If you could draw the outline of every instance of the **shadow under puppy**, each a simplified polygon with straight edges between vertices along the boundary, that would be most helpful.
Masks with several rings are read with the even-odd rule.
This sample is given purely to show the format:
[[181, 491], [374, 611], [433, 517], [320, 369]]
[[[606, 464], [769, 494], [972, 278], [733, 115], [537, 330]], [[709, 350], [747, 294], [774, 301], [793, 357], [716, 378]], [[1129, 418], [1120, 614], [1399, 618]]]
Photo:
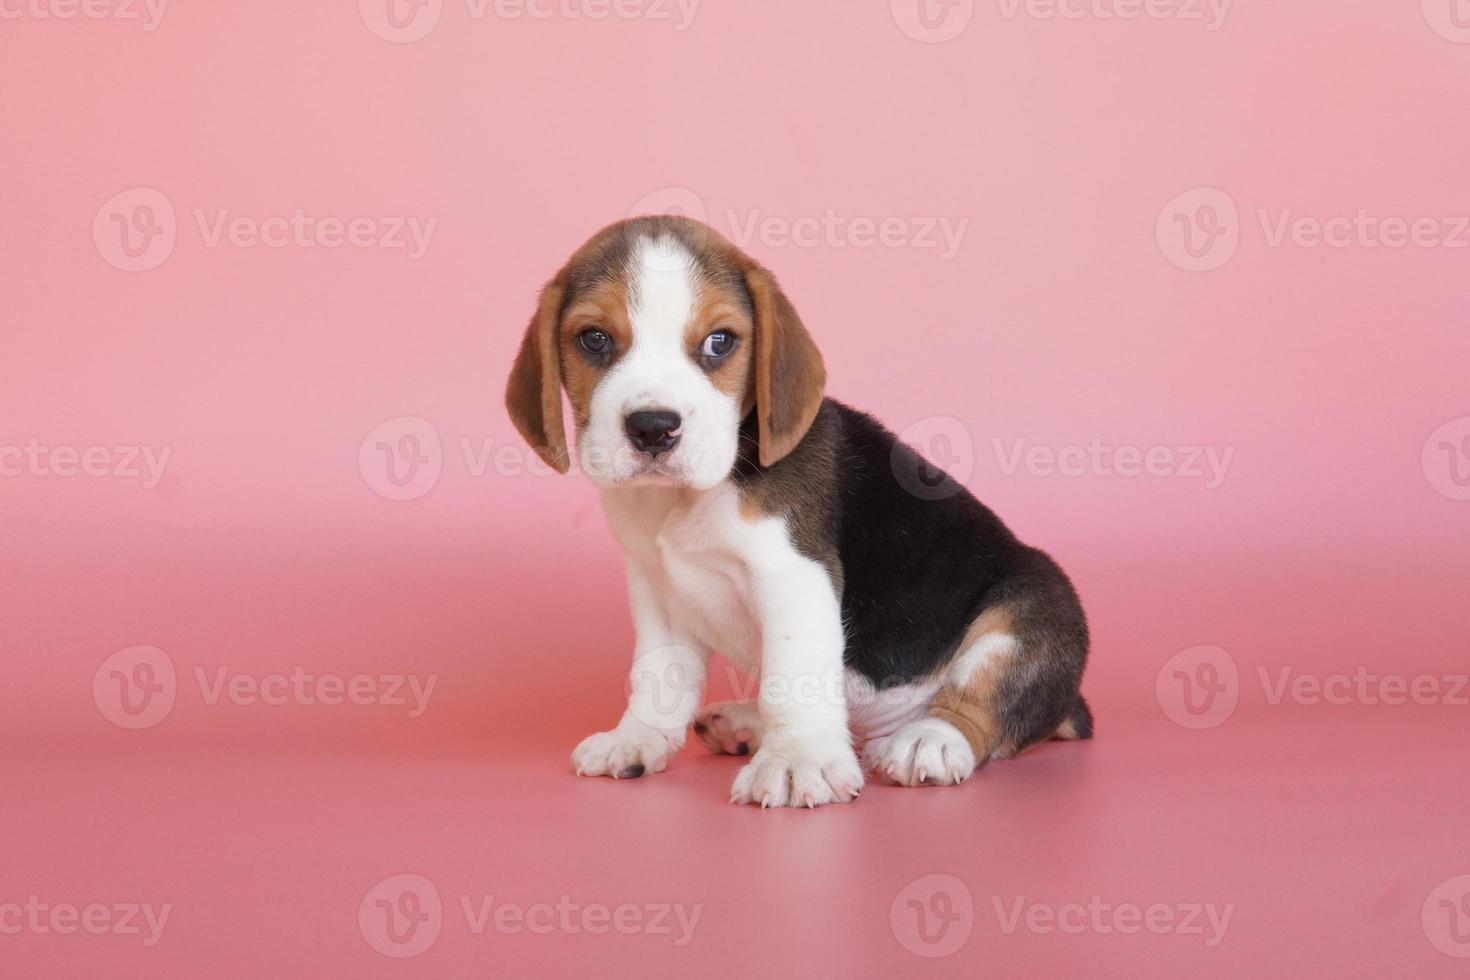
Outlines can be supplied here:
[[[710, 751], [753, 755], [734, 780], [731, 802], [803, 807], [851, 800], [859, 794], [866, 768], [905, 786], [958, 784], [993, 757], [1010, 757], [1040, 740], [1090, 738], [1093, 719], [1078, 691], [1089, 647], [1085, 616], [1068, 578], [1045, 553], [1020, 543], [993, 513], [870, 417], [824, 396], [825, 368], [816, 344], [771, 274], [709, 227], [683, 217], [639, 217], [607, 227], [580, 248], [542, 292], [510, 376], [506, 403], [516, 427], [548, 464], [565, 473], [572, 463], [563, 420], [563, 388], [572, 409], [578, 466], [600, 489], [608, 524], [623, 548], [636, 641], [627, 710], [615, 728], [586, 738], [571, 755], [576, 773], [627, 778], [662, 771], [692, 730]], [[759, 698], [700, 707], [709, 652], [718, 651], [759, 678]]]

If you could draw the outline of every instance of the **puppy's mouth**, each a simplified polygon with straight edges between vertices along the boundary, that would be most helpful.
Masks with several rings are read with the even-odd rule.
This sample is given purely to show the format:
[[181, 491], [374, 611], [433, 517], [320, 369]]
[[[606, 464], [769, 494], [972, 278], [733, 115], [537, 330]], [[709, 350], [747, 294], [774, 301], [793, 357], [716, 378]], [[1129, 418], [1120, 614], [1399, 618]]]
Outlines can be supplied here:
[[634, 458], [634, 466], [626, 481], [652, 484], [683, 483], [687, 482], [686, 470], [676, 452], [662, 452], [655, 455], [647, 452], [636, 452]]
[[641, 450], [626, 442], [610, 450], [589, 449], [579, 454], [578, 461], [584, 473], [593, 479], [594, 483], [607, 488], [630, 485], [647, 486], [694, 486], [698, 476], [698, 460], [694, 447], [683, 443], [670, 449], [653, 452]]

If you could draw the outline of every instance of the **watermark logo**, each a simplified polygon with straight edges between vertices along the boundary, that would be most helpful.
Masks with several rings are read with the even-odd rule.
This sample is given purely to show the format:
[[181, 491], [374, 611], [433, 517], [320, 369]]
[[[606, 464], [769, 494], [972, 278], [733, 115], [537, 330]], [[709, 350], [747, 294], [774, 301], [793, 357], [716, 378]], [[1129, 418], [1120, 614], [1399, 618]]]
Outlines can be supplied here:
[[951, 260], [959, 253], [971, 222], [969, 218], [937, 215], [907, 217], [896, 215], [845, 215], [828, 207], [821, 215], [810, 214], [793, 217], [765, 213], [759, 209], [749, 210], [743, 218], [735, 208], [726, 210], [725, 217], [735, 243], [745, 249], [756, 243], [768, 248], [803, 248], [915, 250], [934, 251], [942, 262]]
[[266, 248], [276, 250], [289, 248], [334, 250], [346, 247], [362, 250], [402, 251], [409, 261], [418, 261], [427, 253], [439, 220], [409, 215], [355, 216], [313, 215], [298, 207], [288, 213], [262, 217], [234, 214], [229, 208], [193, 209], [194, 223], [204, 246], [212, 250], [226, 246], [238, 249]]
[[[672, 24], [675, 33], [685, 32], [691, 27], [701, 0], [464, 0], [464, 14], [470, 21], [479, 22], [491, 17], [503, 21], [531, 20], [602, 21], [611, 19]], [[373, 34], [390, 43], [403, 44], [423, 40], [438, 26], [443, 12], [443, 0], [359, 0], [359, 13], [364, 23]]]
[[215, 667], [212, 679], [204, 667], [194, 666], [193, 674], [203, 702], [210, 706], [218, 706], [223, 700], [237, 706], [265, 705], [275, 707], [291, 704], [306, 706], [376, 706], [406, 708], [408, 719], [419, 719], [427, 711], [438, 680], [438, 674], [427, 675], [388, 673], [375, 675], [360, 673], [349, 676], [333, 673], [315, 674], [298, 665], [288, 673], [272, 673], [259, 676], [233, 671], [227, 667]]
[[150, 728], [160, 723], [171, 713], [176, 700], [178, 687], [175, 668], [170, 656], [155, 646], [139, 645], [120, 650], [108, 657], [95, 672], [93, 680], [93, 700], [103, 717], [121, 728], [136, 730]]
[[[408, 719], [418, 719], [427, 712], [438, 682], [438, 674], [358, 674], [314, 673], [299, 665], [286, 672], [253, 675], [222, 666], [210, 670], [196, 665], [191, 672], [202, 703], [213, 708], [226, 702], [237, 707], [298, 705], [311, 707], [372, 706], [405, 709]], [[183, 689], [175, 665], [165, 652], [154, 646], [135, 646], [110, 655], [93, 676], [93, 700], [105, 718], [122, 728], [141, 729], [156, 726], [171, 713]]]
[[891, 453], [890, 462], [895, 477], [905, 491], [922, 500], [942, 500], [957, 494], [973, 474], [975, 459], [974, 445], [968, 427], [958, 419], [946, 416], [931, 416], [916, 421], [903, 429]]
[[1182, 727], [1199, 730], [1217, 727], [1229, 719], [1238, 704], [1241, 687], [1238, 667], [1233, 657], [1221, 647], [1204, 645], [1185, 650], [1170, 658], [1159, 671], [1156, 680], [1156, 699], [1167, 717]]
[[0, 902], [0, 935], [72, 935], [81, 932], [91, 935], [109, 935], [140, 938], [142, 946], [152, 948], [160, 941], [173, 908], [172, 902], [160, 904], [124, 902], [114, 903], [91, 902], [83, 905], [67, 902], [49, 902], [36, 895], [31, 895], [23, 902]]
[[1238, 207], [1228, 193], [1216, 188], [1203, 187], [1187, 191], [1173, 198], [1159, 214], [1156, 224], [1156, 236], [1159, 247], [1166, 258], [1176, 266], [1187, 271], [1206, 272], [1221, 268], [1233, 258], [1239, 246], [1241, 231]]
[[698, 710], [702, 698], [704, 675], [699, 654], [691, 648], [673, 645], [640, 651], [625, 685], [626, 702], [630, 713], [640, 722], [657, 729], [683, 729]]
[[1456, 43], [1470, 43], [1470, 0], [1422, 0], [1422, 4], [1424, 15], [1430, 27], [1443, 38]]
[[123, 190], [107, 200], [97, 211], [93, 224], [93, 238], [95, 246], [103, 259], [120, 270], [131, 272], [144, 272], [159, 267], [172, 254], [177, 238], [177, 221], [172, 203], [164, 193], [154, 188], [141, 186]]
[[162, 482], [172, 454], [172, 446], [157, 447], [142, 445], [112, 446], [94, 445], [81, 447], [72, 445], [49, 446], [32, 437], [23, 445], [0, 445], [0, 477], [17, 478], [28, 476], [38, 479], [87, 477], [138, 480], [144, 490], [153, 490]]
[[1352, 674], [1340, 673], [1325, 675], [1298, 672], [1291, 666], [1280, 667], [1273, 672], [1262, 666], [1257, 668], [1257, 675], [1267, 703], [1274, 707], [1288, 700], [1302, 706], [1337, 706], [1356, 705], [1396, 707], [1411, 704], [1418, 706], [1470, 706], [1470, 674], [1378, 674], [1361, 665]]
[[628, 211], [626, 217], [633, 218], [650, 215], [689, 218], [699, 223], [696, 240], [688, 247], [661, 240], [642, 254], [642, 261], [646, 267], [655, 272], [681, 272], [694, 261], [694, 255], [707, 237], [708, 215], [706, 206], [701, 196], [689, 188], [673, 186], [658, 189], [643, 196]]
[[1011, 935], [1022, 929], [1037, 936], [1058, 933], [1068, 935], [1135, 935], [1145, 932], [1155, 935], [1199, 936], [1206, 947], [1215, 948], [1223, 942], [1235, 909], [1234, 903], [1152, 903], [1146, 906], [1130, 902], [1115, 903], [1093, 894], [1086, 903], [1074, 902], [1057, 905], [1028, 901], [1024, 895], [1007, 902], [999, 896], [992, 896], [992, 904], [1003, 934]]
[[1046, 21], [1056, 20], [1077, 21], [1081, 20], [1116, 21], [1128, 22], [1143, 19], [1154, 21], [1170, 20], [1188, 23], [1203, 23], [1208, 33], [1215, 33], [1224, 26], [1233, 0], [998, 0], [1002, 16], [1011, 21], [1024, 12], [1031, 19]]
[[629, 209], [627, 217], [636, 217], [644, 215], [665, 215], [691, 218], [703, 223], [707, 221], [707, 208], [702, 198], [696, 193], [688, 188], [671, 186], [658, 189], [642, 197]]
[[1290, 207], [1274, 211], [1258, 208], [1256, 213], [1266, 245], [1274, 250], [1290, 246], [1302, 249], [1328, 248], [1332, 249], [1399, 250], [1406, 248], [1463, 250], [1470, 247], [1470, 217], [1450, 215], [1419, 215], [1412, 218], [1400, 215], [1379, 215], [1367, 208], [1358, 208], [1350, 214], [1335, 214], [1324, 217], [1299, 213]]
[[909, 37], [924, 43], [942, 43], [956, 38], [967, 29], [973, 18], [975, 10], [975, 0], [890, 0], [890, 10], [895, 23]]
[[[1363, 207], [1337, 213], [1309, 214], [1290, 208], [1257, 208], [1253, 210], [1263, 246], [1270, 249], [1319, 249], [1394, 252], [1406, 249], [1470, 251], [1470, 216], [1451, 214], [1390, 214]], [[1160, 250], [1174, 265], [1191, 272], [1212, 272], [1227, 263], [1237, 251], [1245, 230], [1236, 202], [1222, 190], [1201, 187], [1178, 196], [1162, 210], [1155, 228]]]
[[[916, 250], [930, 252], [944, 262], [953, 259], [961, 249], [972, 221], [966, 216], [844, 213], [830, 206], [817, 213], [787, 215], [770, 213], [758, 208], [725, 208], [720, 217], [722, 228], [734, 244], [746, 250], [756, 246], [772, 249], [796, 248], [805, 249]], [[640, 198], [627, 212], [628, 219], [648, 215], [664, 215], [690, 218], [706, 226], [712, 224], [710, 211], [702, 196], [685, 187], [663, 187]], [[689, 251], [697, 251], [704, 241], [696, 239], [688, 249], [673, 247], [670, 255], [660, 256], [657, 250], [644, 256], [645, 263], [656, 270], [680, 271], [692, 260]], [[701, 228], [693, 230], [696, 235], [708, 234]]]
[[974, 905], [971, 893], [963, 880], [949, 874], [931, 874], [915, 880], [897, 894], [890, 906], [890, 925], [894, 936], [903, 948], [917, 956], [934, 959], [949, 956], [961, 949], [969, 940], [974, 926]]
[[514, 21], [524, 19], [542, 21], [554, 19], [600, 21], [611, 19], [627, 21], [641, 20], [656, 23], [671, 23], [675, 33], [683, 33], [691, 27], [701, 0], [466, 0], [469, 15], [476, 20], [483, 19], [490, 9], [498, 19]]
[[359, 449], [359, 470], [367, 486], [380, 497], [396, 501], [414, 500], [428, 494], [438, 482], [443, 468], [443, 451], [439, 433], [432, 423], [418, 416], [402, 416], [382, 422], [364, 438]]
[[439, 890], [429, 879], [417, 874], [400, 874], [384, 879], [372, 887], [362, 899], [358, 911], [358, 923], [361, 934], [373, 949], [387, 957], [408, 958], [419, 956], [433, 946], [439, 937], [443, 923], [443, 912]]
[[1205, 490], [1214, 490], [1223, 485], [1235, 454], [1235, 448], [1197, 445], [1159, 445], [1144, 447], [1133, 445], [1110, 445], [1095, 437], [1086, 445], [1048, 446], [1030, 443], [1024, 439], [1014, 439], [1009, 447], [998, 437], [991, 444], [1002, 476], [1012, 478], [1023, 470], [1031, 476], [1045, 478], [1057, 476], [1075, 478], [1090, 476], [1106, 478], [1170, 478], [1200, 480]]
[[[455, 928], [463, 928], [470, 936], [479, 937], [491, 931], [505, 935], [531, 934], [604, 935], [614, 932], [624, 936], [643, 935], [668, 938], [675, 947], [685, 947], [692, 941], [704, 904], [666, 903], [625, 903], [581, 902], [563, 894], [556, 902], [542, 901], [523, 904], [503, 900], [497, 895], [458, 894], [457, 906], [463, 922], [454, 919]], [[396, 959], [420, 956], [437, 942], [449, 917], [436, 884], [419, 874], [398, 874], [377, 883], [365, 894], [358, 907], [358, 928], [369, 945], [379, 953]]]
[[1425, 443], [1422, 454], [1422, 467], [1428, 482], [1438, 493], [1452, 500], [1470, 501], [1470, 417], [1462, 417], [1447, 422], [1434, 432]]
[[[284, 213], [255, 216], [236, 213], [229, 208], [193, 208], [192, 225], [204, 248], [335, 250], [344, 248], [401, 252], [411, 261], [418, 261], [426, 255], [438, 226], [438, 218], [409, 215], [316, 215], [298, 207]], [[96, 213], [93, 224], [93, 241], [100, 255], [114, 267], [131, 272], [144, 272], [158, 267], [172, 254], [181, 230], [171, 199], [155, 188], [137, 187], [115, 194]]]
[[1459, 958], [1470, 958], [1470, 874], [1450, 878], [1435, 888], [1426, 899], [1421, 910], [1421, 922], [1425, 935], [1436, 949], [1448, 956]]
[[612, 905], [602, 902], [581, 902], [562, 894], [555, 903], [543, 901], [524, 904], [504, 901], [495, 896], [461, 894], [459, 902], [467, 930], [473, 936], [482, 936], [492, 927], [497, 934], [516, 935], [526, 932], [539, 936], [561, 933], [568, 935], [605, 935], [613, 931], [623, 936], [642, 935], [667, 938], [675, 948], [683, 948], [691, 942], [704, 908], [703, 904], [670, 903], [662, 902], [637, 904], [628, 902]]
[[18, 20], [23, 19], [68, 21], [82, 18], [95, 21], [108, 20], [141, 23], [144, 32], [153, 32], [160, 25], [170, 0], [0, 0], [0, 20]]
[[442, 14], [443, 0], [359, 0], [359, 11], [363, 21], [370, 31], [385, 41], [398, 44], [411, 43], [422, 39], [434, 30]]

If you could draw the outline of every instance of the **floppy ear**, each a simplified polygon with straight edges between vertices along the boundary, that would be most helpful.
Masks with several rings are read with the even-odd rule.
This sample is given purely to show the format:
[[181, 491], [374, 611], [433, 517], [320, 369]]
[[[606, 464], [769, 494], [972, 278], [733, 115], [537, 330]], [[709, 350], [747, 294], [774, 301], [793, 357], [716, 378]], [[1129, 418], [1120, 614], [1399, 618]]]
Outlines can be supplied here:
[[757, 265], [746, 272], [746, 284], [752, 301], [755, 323], [754, 354], [754, 373], [760, 465], [771, 466], [791, 452], [808, 431], [821, 405], [826, 374], [822, 357], [792, 305], [769, 272]]
[[528, 326], [507, 385], [506, 404], [510, 417], [520, 433], [546, 463], [564, 475], [569, 469], [569, 455], [562, 410], [561, 375], [557, 331], [565, 289], [559, 278], [548, 285], [542, 291], [537, 309]]

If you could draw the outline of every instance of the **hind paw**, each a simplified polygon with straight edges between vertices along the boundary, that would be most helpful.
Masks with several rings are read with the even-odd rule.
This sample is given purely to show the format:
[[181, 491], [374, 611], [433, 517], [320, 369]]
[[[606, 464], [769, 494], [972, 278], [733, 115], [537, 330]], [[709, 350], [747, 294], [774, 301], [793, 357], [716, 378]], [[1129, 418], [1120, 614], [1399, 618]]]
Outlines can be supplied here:
[[711, 753], [744, 756], [753, 754], [760, 749], [763, 726], [757, 703], [753, 701], [728, 701], [707, 706], [697, 714], [692, 726], [694, 737]]

